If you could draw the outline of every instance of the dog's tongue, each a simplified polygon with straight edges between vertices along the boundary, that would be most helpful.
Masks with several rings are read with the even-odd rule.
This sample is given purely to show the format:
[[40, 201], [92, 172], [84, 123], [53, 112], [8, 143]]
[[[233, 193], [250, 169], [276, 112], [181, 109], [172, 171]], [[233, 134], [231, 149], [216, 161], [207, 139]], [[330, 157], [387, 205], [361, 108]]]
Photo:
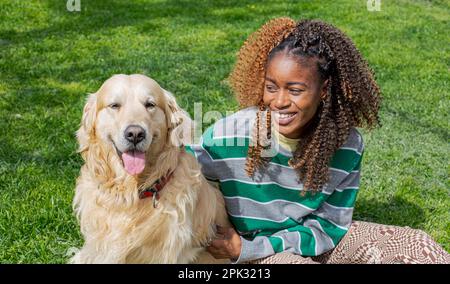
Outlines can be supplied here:
[[129, 152], [125, 152], [122, 154], [122, 158], [126, 171], [131, 175], [135, 175], [139, 174], [144, 170], [145, 166], [145, 152], [131, 151]]

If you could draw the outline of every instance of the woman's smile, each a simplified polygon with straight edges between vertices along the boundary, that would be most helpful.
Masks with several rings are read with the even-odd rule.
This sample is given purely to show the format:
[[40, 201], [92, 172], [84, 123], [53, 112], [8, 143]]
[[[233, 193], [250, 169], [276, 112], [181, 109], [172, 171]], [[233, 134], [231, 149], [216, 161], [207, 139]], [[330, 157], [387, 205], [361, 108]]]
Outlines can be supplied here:
[[294, 121], [297, 116], [298, 113], [288, 113], [274, 112], [274, 117], [275, 123], [280, 125], [281, 126], [285, 126], [289, 125], [292, 121]]

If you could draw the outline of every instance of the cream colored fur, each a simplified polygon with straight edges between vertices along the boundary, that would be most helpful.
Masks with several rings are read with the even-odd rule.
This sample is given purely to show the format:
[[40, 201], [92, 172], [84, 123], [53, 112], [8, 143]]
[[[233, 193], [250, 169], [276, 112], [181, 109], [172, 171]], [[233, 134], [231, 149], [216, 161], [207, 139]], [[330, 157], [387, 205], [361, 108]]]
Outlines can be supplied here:
[[[201, 173], [199, 165], [195, 158], [176, 145], [190, 136], [191, 120], [178, 106], [170, 93], [164, 90], [154, 80], [142, 75], [115, 75], [104, 83], [98, 92], [90, 95], [85, 106], [80, 129], [76, 132], [80, 146], [79, 150], [85, 162], [81, 169], [77, 182], [73, 204], [85, 242], [79, 252], [71, 259], [71, 263], [162, 263], [225, 262], [216, 260], [203, 248], [208, 239], [214, 237], [215, 224], [229, 226], [222, 196], [218, 190], [209, 185]], [[131, 176], [125, 171], [120, 157], [114, 147], [113, 142], [119, 144], [122, 126], [131, 123], [141, 125], [154, 135], [146, 153], [146, 166], [144, 172], [137, 176]], [[161, 193], [157, 209], [153, 208], [151, 198], [139, 199], [138, 189], [150, 185], [170, 170], [174, 170], [173, 176]], [[148, 97], [156, 102], [156, 107], [149, 110], [139, 104]], [[122, 102], [121, 110], [114, 110], [108, 107], [111, 97]]]

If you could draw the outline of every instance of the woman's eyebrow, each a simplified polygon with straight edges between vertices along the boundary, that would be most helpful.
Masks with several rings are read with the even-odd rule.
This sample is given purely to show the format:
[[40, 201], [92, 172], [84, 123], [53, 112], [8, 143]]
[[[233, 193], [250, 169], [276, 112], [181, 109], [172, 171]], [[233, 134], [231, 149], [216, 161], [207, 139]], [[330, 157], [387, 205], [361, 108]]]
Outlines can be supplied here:
[[276, 84], [275, 80], [271, 78], [266, 76], [265, 79], [266, 80], [270, 81], [275, 84]]
[[306, 88], [307, 88], [307, 84], [302, 82], [288, 82], [287, 84], [288, 86], [295, 85], [302, 85]]
[[[302, 85], [306, 88], [307, 88], [307, 84], [302, 82], [289, 82], [288, 81], [287, 86], [296, 85]], [[267, 80], [275, 84], [277, 84], [275, 80], [271, 78], [266, 76], [265, 79], [266, 80]]]

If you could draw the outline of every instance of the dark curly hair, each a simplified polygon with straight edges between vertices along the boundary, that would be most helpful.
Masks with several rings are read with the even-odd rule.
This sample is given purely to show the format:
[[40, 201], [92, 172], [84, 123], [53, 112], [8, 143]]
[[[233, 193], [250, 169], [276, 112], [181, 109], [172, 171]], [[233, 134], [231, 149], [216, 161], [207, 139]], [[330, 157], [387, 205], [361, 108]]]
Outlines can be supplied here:
[[[351, 127], [365, 127], [370, 129], [380, 124], [378, 114], [381, 100], [380, 89], [375, 81], [373, 73], [351, 40], [343, 32], [331, 25], [318, 20], [302, 20], [294, 25], [292, 20], [287, 18], [280, 18], [269, 22], [251, 36], [240, 50], [236, 65], [229, 78], [230, 84], [236, 95], [241, 107], [246, 107], [255, 105], [259, 106], [253, 138], [257, 145], [250, 146], [248, 150], [246, 169], [248, 175], [252, 177], [256, 168], [264, 165], [267, 159], [261, 157], [261, 152], [264, 147], [260, 141], [260, 119], [264, 111], [267, 118], [270, 111], [263, 103], [265, 68], [268, 62], [277, 54], [282, 52], [298, 58], [311, 58], [316, 59], [318, 73], [322, 82], [328, 80], [326, 97], [322, 100], [315, 116], [309, 124], [308, 129], [302, 136], [295, 152], [289, 161], [289, 165], [297, 170], [306, 191], [318, 192], [329, 179], [328, 169], [331, 158], [337, 149], [343, 145], [348, 138]], [[267, 135], [270, 135], [270, 120], [266, 119]]]

